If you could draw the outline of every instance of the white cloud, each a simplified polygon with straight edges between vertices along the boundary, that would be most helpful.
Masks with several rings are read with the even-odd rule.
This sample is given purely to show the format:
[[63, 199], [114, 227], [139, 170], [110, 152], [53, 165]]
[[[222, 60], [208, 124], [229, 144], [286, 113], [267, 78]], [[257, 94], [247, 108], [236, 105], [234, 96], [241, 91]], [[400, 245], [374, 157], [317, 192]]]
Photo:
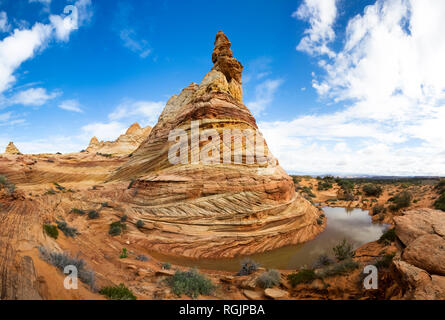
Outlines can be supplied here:
[[8, 32], [10, 28], [9, 24], [8, 23], [7, 13], [3, 11], [0, 11], [0, 32]]
[[29, 3], [40, 3], [46, 5], [52, 4], [51, 3], [52, 0], [29, 0]]
[[98, 122], [89, 124], [82, 127], [81, 130], [84, 136], [90, 138], [94, 136], [101, 140], [108, 141], [112, 141], [116, 139], [127, 130], [127, 126], [122, 123], [115, 121], [107, 123], [102, 123]]
[[335, 21], [337, 14], [336, 0], [305, 0], [303, 4], [291, 15], [293, 17], [310, 22], [310, 28], [305, 30], [305, 35], [301, 40], [297, 47], [297, 50], [305, 51], [310, 54], [326, 54], [331, 57], [335, 56], [334, 52], [328, 48], [328, 44], [334, 40], [335, 34], [332, 27]]
[[76, 100], [72, 99], [74, 100], [66, 100], [61, 102], [58, 107], [61, 109], [68, 111], [76, 112], [78, 113], [82, 113], [83, 111], [80, 106], [80, 103]]
[[26, 106], [41, 106], [48, 102], [48, 101], [57, 97], [60, 93], [57, 92], [49, 93], [43, 88], [32, 88], [24, 90], [17, 93], [11, 98], [9, 100], [9, 104], [20, 104]]
[[165, 102], [141, 101], [137, 101], [127, 100], [122, 103], [109, 115], [109, 119], [115, 121], [115, 120], [130, 119], [140, 121], [142, 125], [149, 125], [153, 126], [157, 121], [165, 105]]
[[[336, 112], [301, 116], [291, 121], [265, 122], [259, 124], [265, 135], [272, 150], [286, 169], [301, 172], [315, 172], [356, 173], [391, 175], [445, 175], [445, 136], [442, 128], [445, 121], [445, 41], [442, 34], [445, 29], [445, 2], [430, 0], [421, 1], [411, 0], [378, 0], [374, 5], [366, 7], [364, 13], [351, 19], [347, 25], [343, 48], [333, 54], [329, 60], [319, 60], [319, 66], [325, 71], [320, 75], [314, 75], [313, 85], [323, 101], [343, 103], [343, 108]], [[319, 59], [318, 52], [308, 52]]]
[[120, 37], [123, 42], [124, 46], [129, 49], [133, 52], [137, 54], [142, 58], [144, 58], [148, 57], [151, 52], [151, 50], [147, 41], [143, 39], [138, 39], [136, 33], [133, 29], [124, 29], [120, 31]]
[[257, 85], [255, 89], [255, 100], [246, 103], [246, 104], [254, 115], [260, 115], [267, 107], [273, 100], [274, 96], [279, 86], [284, 82], [280, 79], [268, 79]]
[[11, 86], [15, 81], [14, 71], [26, 60], [32, 58], [37, 51], [43, 48], [50, 37], [52, 29], [50, 25], [45, 25], [37, 22], [31, 29], [15, 29], [13, 33], [9, 36], [0, 41], [0, 94]]

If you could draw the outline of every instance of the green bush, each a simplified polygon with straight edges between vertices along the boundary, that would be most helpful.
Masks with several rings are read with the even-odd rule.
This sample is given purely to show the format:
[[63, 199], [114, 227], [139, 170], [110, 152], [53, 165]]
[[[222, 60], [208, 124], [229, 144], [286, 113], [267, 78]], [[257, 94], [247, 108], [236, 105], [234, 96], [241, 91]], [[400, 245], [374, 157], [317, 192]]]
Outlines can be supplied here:
[[389, 244], [394, 241], [395, 241], [397, 237], [395, 232], [395, 228], [391, 228], [384, 232], [380, 238], [379, 238], [378, 242], [381, 243]]
[[445, 192], [445, 179], [441, 180], [440, 180], [438, 184], [435, 187], [435, 189], [439, 192], [437, 193], [441, 194]]
[[317, 223], [318, 225], [322, 225], [323, 224], [323, 220], [321, 218], [317, 218]]
[[244, 276], [249, 275], [257, 271], [259, 266], [260, 265], [253, 260], [249, 258], [244, 258], [241, 262], [241, 268], [237, 274], [239, 276]]
[[435, 201], [434, 205], [435, 209], [445, 211], [445, 192]]
[[132, 179], [129, 184], [127, 188], [127, 189], [131, 189], [136, 181], [137, 180]]
[[171, 268], [171, 264], [167, 262], [165, 262], [161, 264], [161, 268], [165, 270], [170, 270]]
[[99, 218], [99, 213], [95, 210], [90, 210], [88, 213], [89, 220], [90, 219], [95, 219]]
[[379, 197], [383, 192], [383, 191], [382, 187], [371, 183], [367, 183], [369, 184], [365, 184], [362, 189], [366, 196], [372, 196]]
[[324, 180], [318, 182], [317, 188], [319, 191], [328, 190], [332, 188], [332, 183], [328, 181]]
[[128, 249], [124, 248], [122, 250], [121, 256], [120, 254], [120, 259], [128, 258], [128, 255], [127, 250]]
[[127, 221], [128, 219], [128, 214], [127, 216], [126, 214], [122, 216], [120, 220], [120, 222], [124, 222], [123, 223]]
[[300, 272], [289, 274], [287, 278], [292, 287], [294, 287], [299, 284], [304, 283], [310, 283], [314, 280], [316, 279], [316, 275], [314, 271], [310, 269], [303, 269], [299, 271]]
[[345, 260], [344, 260], [332, 265], [326, 267], [319, 272], [317, 274], [318, 277], [323, 278], [334, 276], [342, 275], [346, 275], [359, 267], [358, 263], [349, 258]]
[[378, 268], [388, 268], [392, 263], [393, 259], [395, 255], [396, 254], [387, 254], [380, 258], [374, 265]]
[[56, 220], [56, 222], [58, 229], [62, 231], [67, 237], [75, 237], [78, 233], [76, 228], [68, 226], [68, 224], [64, 221], [60, 221]]
[[4, 175], [0, 175], [0, 185], [4, 186], [6, 185], [8, 181], [6, 177]]
[[138, 255], [138, 257], [137, 255], [136, 260], [144, 262], [149, 260], [149, 258], [142, 254]]
[[385, 208], [383, 205], [377, 205], [379, 204], [375, 205], [372, 209], [372, 215], [376, 215], [381, 213], [384, 212]]
[[99, 292], [101, 294], [112, 300], [134, 300], [138, 299], [134, 295], [131, 290], [126, 287], [122, 282], [119, 286], [110, 286], [102, 288]]
[[59, 234], [58, 231], [57, 226], [46, 224], [43, 227], [45, 233], [49, 236], [55, 239], [57, 239]]
[[280, 284], [281, 282], [281, 275], [278, 271], [274, 270], [270, 270], [263, 273], [259, 276], [257, 280], [257, 284], [262, 288], [264, 289], [268, 288], [272, 288]]
[[79, 214], [80, 215], [84, 215], [85, 213], [85, 211], [77, 208], [73, 208], [71, 211], [71, 213]]
[[179, 297], [183, 294], [185, 294], [194, 299], [195, 299], [200, 295], [208, 295], [212, 293], [215, 288], [211, 281], [204, 276], [199, 273], [196, 269], [192, 269], [185, 272], [177, 271], [174, 276], [170, 278], [168, 282], [171, 287], [173, 292]]
[[145, 223], [141, 220], [138, 220], [136, 224], [137, 228], [143, 228], [144, 224]]
[[394, 211], [404, 208], [409, 207], [410, 204], [412, 200], [412, 194], [407, 191], [403, 191], [401, 192], [392, 198], [388, 200], [394, 203], [394, 204], [390, 206], [390, 209]]
[[126, 225], [122, 223], [119, 221], [118, 221], [110, 224], [109, 233], [110, 235], [115, 236], [119, 235], [126, 229]]
[[334, 263], [333, 259], [331, 259], [328, 255], [324, 254], [323, 254], [319, 256], [313, 264], [313, 268], [316, 269], [331, 265], [332, 264]]
[[354, 252], [353, 249], [352, 244], [348, 243], [346, 239], [343, 240], [343, 241], [332, 249], [337, 260], [341, 261], [346, 259], [351, 258], [354, 256]]

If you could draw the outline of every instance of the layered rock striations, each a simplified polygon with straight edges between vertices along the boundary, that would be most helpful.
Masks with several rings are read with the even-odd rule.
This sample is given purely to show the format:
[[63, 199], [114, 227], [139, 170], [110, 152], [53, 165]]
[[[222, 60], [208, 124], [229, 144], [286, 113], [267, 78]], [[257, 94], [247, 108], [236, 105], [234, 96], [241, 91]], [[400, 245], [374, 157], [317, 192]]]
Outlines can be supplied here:
[[126, 132], [127, 133], [121, 135], [114, 141], [100, 141], [95, 137], [92, 138], [88, 147], [86, 150], [87, 152], [96, 153], [106, 154], [121, 155], [130, 154], [139, 147], [140, 144], [147, 138], [150, 133], [152, 128], [148, 126], [142, 129], [138, 123], [134, 123]]
[[238, 254], [248, 254], [265, 251], [286, 245], [304, 242], [315, 237], [324, 227], [317, 224], [318, 210], [295, 191], [293, 182], [270, 152], [258, 129], [255, 119], [249, 110], [242, 102], [242, 65], [233, 56], [228, 38], [222, 32], [218, 32], [212, 57], [214, 66], [199, 84], [192, 83], [179, 94], [169, 100], [150, 135], [133, 154], [130, 160], [112, 174], [109, 181], [134, 180], [119, 201], [131, 204], [130, 211], [134, 219], [143, 220], [152, 230], [139, 240], [140, 244], [163, 253], [193, 257], [232, 257]]
[[5, 150], [5, 154], [16, 155], [22, 154], [20, 152], [14, 144], [13, 142], [10, 142], [6, 148]]

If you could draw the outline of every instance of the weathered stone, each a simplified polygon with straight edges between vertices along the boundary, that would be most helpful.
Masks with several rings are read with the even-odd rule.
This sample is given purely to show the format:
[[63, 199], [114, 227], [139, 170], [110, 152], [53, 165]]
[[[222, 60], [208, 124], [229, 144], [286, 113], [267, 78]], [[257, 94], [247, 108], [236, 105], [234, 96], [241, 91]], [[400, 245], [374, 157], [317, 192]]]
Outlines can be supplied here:
[[20, 154], [20, 152], [14, 144], [13, 142], [10, 142], [6, 148], [5, 153], [6, 154], [16, 155]]
[[243, 293], [248, 299], [253, 300], [259, 300], [264, 299], [263, 296], [264, 295], [260, 292], [251, 290], [243, 290]]
[[264, 294], [268, 297], [274, 299], [282, 299], [287, 297], [288, 296], [288, 292], [285, 291], [277, 288], [269, 288], [264, 290]]
[[405, 249], [402, 256], [403, 260], [432, 274], [445, 275], [445, 239], [435, 234], [426, 234], [428, 235], [423, 235], [412, 241]]

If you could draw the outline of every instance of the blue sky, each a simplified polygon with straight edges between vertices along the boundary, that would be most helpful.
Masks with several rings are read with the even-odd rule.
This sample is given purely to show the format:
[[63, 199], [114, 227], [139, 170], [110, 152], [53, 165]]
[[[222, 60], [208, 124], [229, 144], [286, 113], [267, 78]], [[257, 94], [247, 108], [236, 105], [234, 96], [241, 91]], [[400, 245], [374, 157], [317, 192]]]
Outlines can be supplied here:
[[[75, 152], [85, 148], [93, 135], [105, 140], [114, 139], [136, 120], [143, 125], [154, 125], [168, 98], [193, 82], [199, 83], [212, 66], [211, 55], [215, 33], [222, 29], [231, 40], [234, 55], [244, 66], [244, 102], [253, 112], [275, 155], [286, 170], [297, 173], [445, 175], [445, 141], [440, 129], [445, 120], [444, 99], [445, 85], [443, 56], [445, 47], [441, 34], [444, 29], [445, 6], [437, 1], [396, 0], [368, 1], [325, 0], [283, 1], [224, 1], [224, 5], [218, 2], [198, 1], [0, 0], [0, 150], [13, 140], [22, 152]], [[79, 13], [75, 24], [70, 11], [64, 12], [66, 5], [75, 5]]]

